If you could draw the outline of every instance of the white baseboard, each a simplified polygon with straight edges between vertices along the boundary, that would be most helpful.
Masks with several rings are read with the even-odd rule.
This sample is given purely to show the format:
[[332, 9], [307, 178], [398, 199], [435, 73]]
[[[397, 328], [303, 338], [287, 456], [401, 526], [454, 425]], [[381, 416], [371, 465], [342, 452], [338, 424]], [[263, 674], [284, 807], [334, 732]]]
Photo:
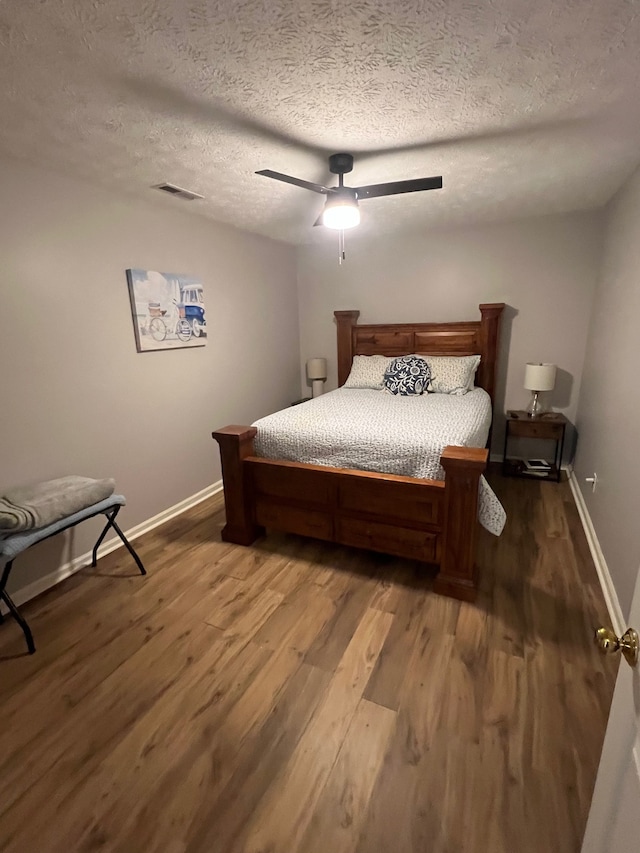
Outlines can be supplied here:
[[571, 470], [569, 474], [569, 483], [584, 530], [592, 557], [597, 571], [606, 605], [610, 616], [613, 628], [617, 636], [621, 636], [625, 629], [624, 619], [618, 596], [614, 585], [592, 521], [574, 472]]
[[[221, 479], [211, 485], [124, 532], [128, 540], [132, 541], [177, 516], [210, 497], [222, 491], [223, 484]], [[89, 551], [65, 563], [49, 573], [16, 591], [11, 594], [13, 599], [18, 606], [33, 598], [91, 563], [92, 552]], [[98, 556], [100, 558], [124, 546], [118, 535], [106, 540], [99, 549]], [[1, 605], [0, 609], [3, 614], [7, 612], [6, 606]]]

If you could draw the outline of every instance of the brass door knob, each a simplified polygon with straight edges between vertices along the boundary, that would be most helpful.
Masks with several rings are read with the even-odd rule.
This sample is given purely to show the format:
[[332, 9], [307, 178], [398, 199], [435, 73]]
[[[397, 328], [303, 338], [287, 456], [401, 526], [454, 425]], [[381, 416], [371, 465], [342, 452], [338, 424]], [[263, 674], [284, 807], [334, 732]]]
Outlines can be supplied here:
[[629, 628], [620, 639], [611, 628], [600, 627], [595, 632], [595, 642], [603, 654], [612, 654], [621, 651], [628, 664], [633, 668], [638, 664], [640, 645], [638, 633], [633, 629]]

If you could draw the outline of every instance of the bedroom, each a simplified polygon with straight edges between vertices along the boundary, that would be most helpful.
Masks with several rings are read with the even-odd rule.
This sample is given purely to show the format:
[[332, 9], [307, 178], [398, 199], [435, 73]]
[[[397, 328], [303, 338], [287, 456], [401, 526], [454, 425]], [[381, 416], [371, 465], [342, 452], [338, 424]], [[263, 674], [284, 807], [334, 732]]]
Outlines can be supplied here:
[[[73, 473], [113, 477], [129, 501], [122, 527], [136, 532], [212, 493], [221, 473], [211, 431], [229, 423], [249, 423], [309, 393], [303, 367], [310, 356], [329, 359], [328, 390], [336, 385], [335, 309], [360, 309], [363, 323], [477, 320], [480, 302], [505, 302], [493, 451], [500, 454], [505, 409], [527, 405], [523, 367], [532, 359], [557, 363], [560, 372], [552, 403], [579, 431], [573, 467], [609, 572], [613, 628], [626, 629], [640, 557], [636, 518], [638, 466], [633, 440], [637, 403], [632, 395], [638, 309], [635, 234], [640, 216], [639, 133], [636, 102], [638, 22], [631, 4], [600, 2], [583, 7], [505, 3], [486, 10], [474, 4], [357, 4], [347, 16], [331, 4], [240, 4], [236, 29], [224, 4], [87, 4], [60, 1], [47, 4], [4, 2], [0, 9], [3, 44], [2, 212], [3, 303], [0, 342], [3, 366], [2, 486], [7, 487]], [[172, 353], [136, 353], [125, 273], [132, 266], [199, 276], [215, 331], [203, 347]], [[325, 155], [344, 148], [356, 154], [354, 177], [358, 183], [443, 174], [444, 191], [370, 201], [360, 227], [347, 235], [347, 262], [338, 265], [336, 236], [311, 227], [320, 209], [316, 197], [252, 174], [268, 167], [312, 180], [328, 180]], [[53, 632], [55, 615], [80, 589], [81, 572], [26, 607], [39, 643], [37, 655], [0, 661], [5, 685], [34, 673], [31, 697], [57, 659]], [[11, 590], [32, 595], [91, 547], [97, 534], [88, 523], [19, 559]], [[149, 187], [167, 179], [205, 194], [204, 205], [165, 197]], [[27, 797], [24, 777], [11, 815], [13, 827], [31, 819], [38, 800]], [[0, 629], [3, 654], [22, 654], [23, 638], [9, 619]], [[174, 596], [181, 592], [178, 549], [159, 539], [175, 560]], [[97, 644], [102, 629], [98, 608], [84, 628]], [[198, 554], [209, 527], [199, 526], [185, 552]], [[273, 51], [293, 63], [266, 69]], [[282, 40], [259, 40], [270, 21]], [[594, 493], [584, 480], [596, 471], [601, 481]], [[382, 60], [365, 52], [379, 44]], [[101, 576], [91, 589], [99, 602]], [[469, 796], [460, 781], [459, 804]]]

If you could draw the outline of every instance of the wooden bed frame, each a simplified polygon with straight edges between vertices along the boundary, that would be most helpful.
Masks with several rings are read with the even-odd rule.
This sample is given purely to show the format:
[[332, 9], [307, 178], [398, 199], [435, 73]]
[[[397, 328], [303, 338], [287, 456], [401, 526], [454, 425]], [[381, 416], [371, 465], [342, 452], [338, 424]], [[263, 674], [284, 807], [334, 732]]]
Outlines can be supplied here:
[[[447, 446], [440, 457], [447, 479], [438, 481], [262, 458], [254, 454], [253, 440], [257, 432], [256, 427], [231, 425], [212, 433], [220, 445], [226, 514], [222, 537], [226, 541], [249, 546], [267, 527], [439, 565], [433, 588], [438, 592], [473, 602], [477, 586], [476, 552], [478, 485], [489, 455], [487, 449]], [[475, 381], [494, 399], [499, 332], [504, 303], [480, 304], [481, 321], [446, 323], [357, 325], [358, 311], [336, 311], [339, 386], [347, 380], [354, 355], [382, 354], [392, 356], [419, 353], [438, 355], [482, 355]]]

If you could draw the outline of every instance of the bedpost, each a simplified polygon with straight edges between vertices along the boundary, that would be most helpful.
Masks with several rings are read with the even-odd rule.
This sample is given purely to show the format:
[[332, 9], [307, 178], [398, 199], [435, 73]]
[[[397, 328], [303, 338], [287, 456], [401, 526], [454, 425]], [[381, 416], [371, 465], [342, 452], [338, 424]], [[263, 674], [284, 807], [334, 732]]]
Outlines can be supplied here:
[[353, 356], [353, 338], [352, 331], [357, 322], [360, 312], [357, 310], [347, 310], [343, 311], [334, 311], [337, 327], [338, 380], [338, 385], [341, 386], [346, 382], [352, 366]]
[[501, 318], [506, 303], [491, 303], [478, 305], [481, 313], [480, 336], [480, 342], [482, 359], [478, 372], [479, 385], [489, 393], [493, 405], [495, 401], [496, 369]]
[[255, 522], [254, 518], [249, 484], [244, 471], [243, 459], [254, 454], [253, 439], [257, 432], [256, 427], [231, 425], [212, 433], [212, 437], [219, 443], [221, 457], [226, 515], [226, 524], [222, 531], [222, 540], [243, 545], [250, 545], [263, 531]]
[[475, 601], [477, 585], [477, 568], [475, 562], [477, 530], [478, 524], [477, 518], [479, 479], [486, 466], [489, 452], [485, 449], [447, 446], [441, 456], [441, 464], [445, 471], [445, 501], [440, 570], [434, 582], [434, 591], [467, 601]]

